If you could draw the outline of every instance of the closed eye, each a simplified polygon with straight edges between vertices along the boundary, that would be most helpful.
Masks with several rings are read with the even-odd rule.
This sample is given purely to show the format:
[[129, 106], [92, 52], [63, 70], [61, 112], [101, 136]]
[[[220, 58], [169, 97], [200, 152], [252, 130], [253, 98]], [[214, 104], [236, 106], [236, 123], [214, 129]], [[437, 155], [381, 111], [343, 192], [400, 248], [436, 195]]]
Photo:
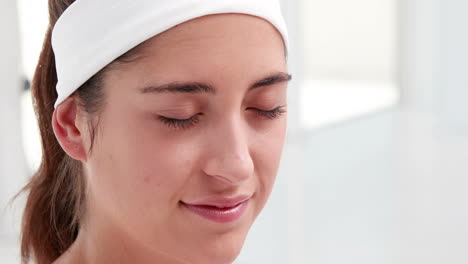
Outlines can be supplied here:
[[[157, 119], [167, 126], [171, 128], [178, 129], [187, 129], [195, 125], [200, 121], [200, 117], [204, 113], [199, 113], [188, 118], [186, 119], [179, 119], [162, 116], [158, 116]], [[286, 105], [282, 105], [275, 108], [271, 110], [266, 110], [255, 108], [247, 108], [247, 110], [251, 110], [260, 116], [267, 119], [272, 120], [280, 118], [286, 111]]]
[[286, 113], [286, 105], [281, 105], [283, 106], [279, 106], [271, 110], [266, 110], [255, 108], [248, 108], [248, 110], [254, 110], [255, 112], [263, 117], [265, 117], [272, 120], [276, 119], [280, 117], [285, 113]]
[[158, 120], [159, 120], [166, 125], [172, 128], [179, 129], [186, 129], [196, 124], [200, 121], [200, 117], [198, 116], [203, 115], [200, 113], [186, 119], [179, 119], [171, 118], [163, 116], [157, 116]]

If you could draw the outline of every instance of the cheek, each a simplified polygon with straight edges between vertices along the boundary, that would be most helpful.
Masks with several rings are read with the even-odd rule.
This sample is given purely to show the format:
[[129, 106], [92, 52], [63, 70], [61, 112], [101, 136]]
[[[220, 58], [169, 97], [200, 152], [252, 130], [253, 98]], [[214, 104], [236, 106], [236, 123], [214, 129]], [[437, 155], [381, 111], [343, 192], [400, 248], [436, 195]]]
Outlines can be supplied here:
[[[174, 205], [178, 202], [177, 198], [183, 190], [189, 174], [190, 164], [189, 165], [190, 148], [186, 148], [182, 143], [166, 138], [157, 131], [147, 121], [129, 117], [123, 119], [121, 115], [119, 120], [114, 122], [110, 121], [102, 123], [102, 130], [100, 142], [96, 149], [90, 182], [94, 194], [98, 196], [102, 204], [114, 209], [117, 216], [127, 218], [126, 222], [140, 222], [149, 219], [155, 220], [162, 219], [174, 209]], [[138, 214], [138, 219], [130, 218]]]
[[286, 126], [287, 120], [286, 115], [280, 119], [275, 121], [275, 123], [269, 127], [269, 129], [256, 133], [252, 145], [262, 157], [263, 163], [266, 166], [270, 168], [277, 168], [279, 165], [279, 160], [281, 156], [284, 144], [286, 132]]
[[255, 166], [255, 175], [257, 175], [259, 188], [259, 192], [263, 194], [264, 202], [268, 198], [274, 183], [276, 177], [280, 162], [283, 149], [286, 131], [286, 118], [276, 121], [276, 124], [269, 129], [268, 132], [257, 135], [255, 140], [252, 145], [251, 151]]

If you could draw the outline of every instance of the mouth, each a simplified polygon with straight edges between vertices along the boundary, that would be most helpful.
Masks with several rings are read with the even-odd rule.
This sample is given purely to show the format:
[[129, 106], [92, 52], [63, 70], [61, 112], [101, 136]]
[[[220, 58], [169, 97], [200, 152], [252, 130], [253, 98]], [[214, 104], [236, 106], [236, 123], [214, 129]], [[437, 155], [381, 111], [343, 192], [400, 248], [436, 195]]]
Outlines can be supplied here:
[[180, 201], [181, 206], [186, 209], [190, 212], [203, 218], [210, 221], [218, 223], [228, 223], [233, 222], [239, 219], [244, 213], [252, 196], [239, 196], [234, 198], [215, 198], [197, 202], [186, 203], [182, 201]]

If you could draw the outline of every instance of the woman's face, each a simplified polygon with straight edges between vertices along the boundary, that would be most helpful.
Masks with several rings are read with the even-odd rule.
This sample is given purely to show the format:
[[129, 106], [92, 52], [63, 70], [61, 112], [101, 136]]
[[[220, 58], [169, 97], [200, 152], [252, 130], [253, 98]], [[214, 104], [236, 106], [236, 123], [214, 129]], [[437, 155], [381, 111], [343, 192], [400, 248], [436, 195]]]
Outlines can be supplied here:
[[126, 248], [177, 257], [181, 262], [200, 263], [230, 263], [238, 255], [251, 225], [264, 206], [271, 191], [276, 176], [284, 141], [286, 125], [286, 90], [288, 78], [282, 38], [272, 25], [261, 19], [249, 15], [226, 14], [208, 16], [190, 21], [173, 28], [146, 42], [134, 60], [113, 66], [104, 81], [106, 103], [99, 117], [98, 133], [92, 153], [84, 164], [88, 187], [86, 220], [91, 231], [111, 233], [112, 238], [106, 243], [124, 243]]

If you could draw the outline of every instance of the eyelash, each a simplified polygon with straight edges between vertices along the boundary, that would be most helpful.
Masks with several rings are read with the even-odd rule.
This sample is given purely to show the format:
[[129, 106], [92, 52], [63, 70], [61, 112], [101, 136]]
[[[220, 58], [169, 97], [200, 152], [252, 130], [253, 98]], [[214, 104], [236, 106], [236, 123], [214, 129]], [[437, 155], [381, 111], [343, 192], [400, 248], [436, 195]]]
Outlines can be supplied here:
[[[175, 119], [162, 116], [158, 116], [159, 120], [166, 125], [172, 128], [179, 129], [187, 129], [191, 127], [199, 122], [201, 113], [199, 113], [187, 119]], [[283, 105], [271, 110], [264, 110], [252, 108], [247, 108], [251, 110], [255, 110], [257, 114], [270, 120], [274, 120], [279, 118], [286, 112], [285, 105]]]
[[271, 120], [273, 120], [277, 119], [283, 115], [285, 112], [286, 114], [285, 105], [281, 105], [283, 106], [278, 106], [277, 108], [270, 110], [266, 110], [256, 109], [250, 108], [256, 111], [257, 113], [258, 114]]
[[162, 122], [169, 127], [177, 129], [185, 129], [189, 128], [199, 122], [200, 120], [199, 115], [201, 114], [197, 114], [187, 119], [178, 119], [168, 118], [163, 116], [159, 116], [158, 119]]

